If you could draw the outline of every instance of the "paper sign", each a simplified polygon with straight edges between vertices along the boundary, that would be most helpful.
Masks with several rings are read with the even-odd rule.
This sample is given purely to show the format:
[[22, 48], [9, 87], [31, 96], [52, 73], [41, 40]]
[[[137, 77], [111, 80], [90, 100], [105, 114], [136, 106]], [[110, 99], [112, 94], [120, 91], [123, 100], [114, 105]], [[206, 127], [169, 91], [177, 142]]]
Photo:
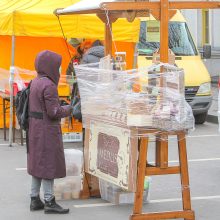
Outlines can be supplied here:
[[146, 36], [147, 43], [148, 42], [160, 42], [160, 23], [157, 21], [147, 21]]

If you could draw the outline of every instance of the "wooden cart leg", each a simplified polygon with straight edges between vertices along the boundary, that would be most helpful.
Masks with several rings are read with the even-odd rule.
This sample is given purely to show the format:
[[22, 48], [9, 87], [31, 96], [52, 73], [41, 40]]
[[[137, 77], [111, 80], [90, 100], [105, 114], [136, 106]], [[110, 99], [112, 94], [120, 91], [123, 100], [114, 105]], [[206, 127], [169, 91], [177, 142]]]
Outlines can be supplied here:
[[156, 144], [155, 148], [156, 146], [155, 153], [155, 164], [158, 168], [160, 166], [161, 162], [160, 158], [161, 160], [160, 154], [161, 150], [161, 146], [160, 135], [156, 135]]
[[156, 163], [156, 167], [165, 168], [169, 167], [168, 166], [168, 135], [164, 134], [160, 135], [157, 135], [156, 138], [156, 155], [155, 159]]
[[[179, 152], [180, 170], [180, 174], [182, 190], [182, 197], [183, 209], [184, 211], [188, 211], [191, 210], [191, 199], [190, 195], [189, 178], [188, 170], [187, 153], [186, 146], [185, 133], [180, 133], [182, 134], [178, 134], [178, 146]], [[184, 220], [188, 220], [186, 217]], [[195, 219], [195, 216], [192, 218]], [[193, 214], [194, 216], [194, 211]]]
[[[134, 203], [133, 214], [140, 214], [142, 213], [143, 199], [144, 183], [146, 167], [147, 156], [148, 144], [148, 137], [145, 137], [140, 139], [140, 144], [139, 157], [138, 166], [137, 179], [137, 183], [135, 197]], [[132, 215], [131, 218], [132, 220]]]
[[80, 199], [88, 199], [90, 196], [89, 181], [88, 177], [89, 178], [87, 174], [88, 173], [84, 173], [83, 180], [83, 188], [81, 192], [80, 193]]

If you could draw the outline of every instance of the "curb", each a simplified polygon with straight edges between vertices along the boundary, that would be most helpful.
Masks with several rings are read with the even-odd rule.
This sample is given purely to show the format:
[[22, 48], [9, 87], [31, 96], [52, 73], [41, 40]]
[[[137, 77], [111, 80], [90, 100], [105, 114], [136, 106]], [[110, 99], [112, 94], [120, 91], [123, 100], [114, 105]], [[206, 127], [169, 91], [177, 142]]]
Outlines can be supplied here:
[[211, 123], [218, 124], [218, 116], [212, 115], [207, 115], [206, 121]]

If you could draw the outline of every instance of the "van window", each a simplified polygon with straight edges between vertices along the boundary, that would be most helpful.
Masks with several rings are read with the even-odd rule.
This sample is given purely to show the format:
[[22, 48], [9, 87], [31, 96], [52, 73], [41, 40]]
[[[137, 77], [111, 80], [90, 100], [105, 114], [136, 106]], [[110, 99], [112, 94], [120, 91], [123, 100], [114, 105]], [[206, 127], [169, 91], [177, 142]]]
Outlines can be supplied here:
[[[198, 53], [190, 33], [186, 23], [184, 22], [177, 22], [173, 21], [175, 22], [169, 22], [169, 47], [173, 52], [176, 56], [191, 56], [198, 55]], [[140, 36], [138, 45], [138, 49], [139, 55], [146, 55], [151, 56], [155, 50], [159, 48], [160, 46], [160, 25], [159, 21], [152, 20], [150, 21], [141, 21]]]

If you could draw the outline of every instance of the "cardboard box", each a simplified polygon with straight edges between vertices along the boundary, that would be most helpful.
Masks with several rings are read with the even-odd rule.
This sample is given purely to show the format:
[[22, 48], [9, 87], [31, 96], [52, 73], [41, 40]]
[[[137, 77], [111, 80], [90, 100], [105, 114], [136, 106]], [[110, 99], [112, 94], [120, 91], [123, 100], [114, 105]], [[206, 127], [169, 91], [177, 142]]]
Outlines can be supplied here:
[[56, 198], [56, 200], [64, 200], [79, 199], [81, 190], [82, 188], [82, 180], [81, 176], [68, 176], [66, 177], [61, 179], [57, 179], [55, 180], [54, 189], [54, 194]]
[[[168, 51], [168, 63], [173, 65], [174, 63], [175, 65], [175, 55], [170, 48]], [[159, 63], [160, 61], [160, 51], [158, 50], [154, 53], [153, 54], [152, 62], [155, 63]]]
[[[99, 184], [101, 196], [102, 199], [110, 202], [117, 205], [122, 204], [133, 204], [134, 202], [135, 193], [133, 192], [126, 191], [117, 186], [106, 181], [100, 179], [99, 182]], [[144, 184], [147, 186], [144, 191], [143, 196], [143, 203], [145, 203], [149, 201], [149, 197], [148, 193], [150, 188], [150, 184], [149, 183]], [[150, 179], [149, 180], [150, 182]]]
[[82, 142], [83, 138], [82, 127], [82, 123], [78, 121], [73, 118], [70, 121], [70, 118], [66, 117], [68, 118], [63, 118], [61, 121], [61, 126], [63, 137], [63, 141], [64, 143], [75, 142]]

